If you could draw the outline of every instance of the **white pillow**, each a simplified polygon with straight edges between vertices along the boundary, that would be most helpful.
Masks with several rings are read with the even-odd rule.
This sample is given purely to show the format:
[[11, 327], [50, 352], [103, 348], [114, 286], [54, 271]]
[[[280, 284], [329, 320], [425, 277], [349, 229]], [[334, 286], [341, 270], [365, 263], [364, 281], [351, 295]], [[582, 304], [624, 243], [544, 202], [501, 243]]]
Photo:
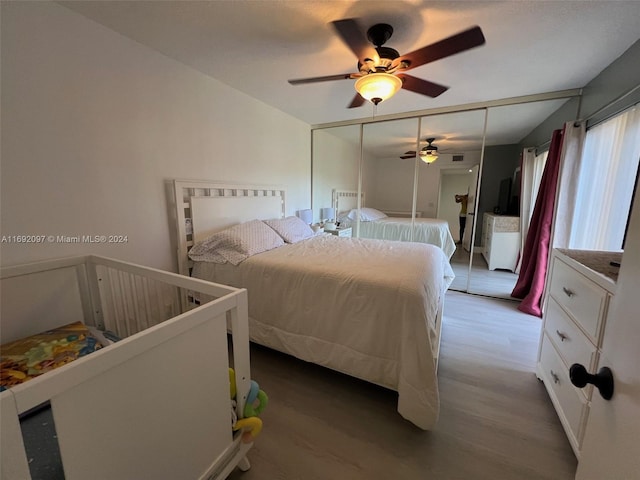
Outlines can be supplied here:
[[342, 212], [344, 213], [337, 215], [337, 220], [339, 223], [340, 228], [346, 228], [354, 225], [355, 223], [349, 217], [349, 213], [351, 212]]
[[[373, 208], [360, 208], [360, 221], [373, 221], [388, 217], [387, 215], [380, 211]], [[348, 218], [355, 221], [357, 219], [358, 209], [354, 209], [348, 214]]]
[[314, 233], [310, 226], [305, 223], [301, 218], [295, 217], [288, 217], [286, 218], [278, 218], [271, 220], [265, 220], [264, 223], [265, 223], [275, 230], [276, 233], [281, 236], [284, 241], [288, 243], [296, 243], [306, 238], [313, 237]]
[[219, 263], [229, 263], [236, 265], [253, 255], [284, 245], [284, 241], [275, 231], [259, 220], [254, 220], [242, 223], [216, 233], [205, 240], [195, 245], [189, 252], [189, 256], [192, 260]]

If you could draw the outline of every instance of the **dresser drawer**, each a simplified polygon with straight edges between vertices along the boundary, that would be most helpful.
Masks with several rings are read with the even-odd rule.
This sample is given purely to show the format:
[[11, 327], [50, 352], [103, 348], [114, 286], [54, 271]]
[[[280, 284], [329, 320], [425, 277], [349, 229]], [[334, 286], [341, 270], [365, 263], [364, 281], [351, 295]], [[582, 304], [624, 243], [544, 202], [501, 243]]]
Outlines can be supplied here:
[[583, 419], [587, 412], [588, 407], [586, 398], [570, 383], [568, 369], [563, 363], [545, 332], [541, 351], [539, 373], [543, 380], [557, 411], [559, 417], [571, 442], [575, 449], [579, 450], [581, 439]]
[[592, 338], [595, 343], [597, 342], [608, 295], [606, 291], [558, 259], [554, 260], [549, 293], [581, 326]]
[[565, 365], [569, 367], [574, 363], [579, 363], [585, 366], [590, 371], [595, 368], [597, 359], [597, 348], [584, 334], [566, 314], [559, 306], [553, 298], [550, 297], [545, 314], [545, 330], [547, 334], [553, 341], [559, 354], [564, 361]]
[[494, 221], [495, 217], [489, 215], [485, 215], [485, 223], [487, 227], [487, 231], [489, 231], [493, 229]]

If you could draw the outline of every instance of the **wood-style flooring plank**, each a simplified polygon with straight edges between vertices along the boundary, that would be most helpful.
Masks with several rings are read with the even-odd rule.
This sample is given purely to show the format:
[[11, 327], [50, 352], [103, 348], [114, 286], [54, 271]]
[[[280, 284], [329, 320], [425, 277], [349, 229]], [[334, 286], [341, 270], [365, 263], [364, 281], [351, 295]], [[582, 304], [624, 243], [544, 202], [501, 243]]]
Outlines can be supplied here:
[[230, 480], [279, 479], [295, 480], [358, 479], [534, 480], [572, 480], [575, 474], [576, 460], [545, 390], [534, 374], [541, 323], [539, 318], [523, 314], [515, 308], [518, 303], [448, 291], [445, 306], [439, 374], [441, 410], [437, 427], [431, 432], [422, 431], [400, 417], [396, 410], [396, 393], [252, 344], [252, 376], [269, 395], [269, 405], [262, 415], [264, 428], [248, 456], [253, 468], [246, 472], [233, 471]]

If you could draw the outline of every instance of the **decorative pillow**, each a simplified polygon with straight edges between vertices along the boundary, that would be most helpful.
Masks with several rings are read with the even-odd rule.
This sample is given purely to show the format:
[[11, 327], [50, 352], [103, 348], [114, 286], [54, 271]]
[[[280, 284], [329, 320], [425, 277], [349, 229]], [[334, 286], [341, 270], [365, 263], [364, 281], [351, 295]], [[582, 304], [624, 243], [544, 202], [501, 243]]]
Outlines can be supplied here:
[[279, 235], [280, 235], [285, 242], [293, 244], [315, 235], [310, 226], [306, 224], [303, 220], [295, 216], [291, 216], [283, 219], [264, 220], [264, 223], [270, 227]]
[[[376, 209], [372, 208], [360, 208], [360, 221], [373, 221], [388, 217], [387, 215], [380, 211]], [[354, 209], [348, 214], [348, 218], [355, 221], [357, 219], [358, 209]]]
[[236, 265], [253, 255], [284, 245], [284, 241], [275, 231], [259, 220], [253, 220], [248, 222], [242, 223], [216, 233], [193, 247], [189, 252], [189, 256], [192, 260], [219, 263], [229, 263]]

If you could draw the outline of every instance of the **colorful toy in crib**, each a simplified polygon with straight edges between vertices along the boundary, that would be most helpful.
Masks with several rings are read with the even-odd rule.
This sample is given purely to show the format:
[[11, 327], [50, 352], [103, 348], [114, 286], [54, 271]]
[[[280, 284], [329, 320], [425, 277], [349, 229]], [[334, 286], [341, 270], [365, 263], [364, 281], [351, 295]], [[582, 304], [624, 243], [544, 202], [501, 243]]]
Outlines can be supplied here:
[[[232, 419], [232, 427], [233, 431], [243, 430], [242, 439], [243, 443], [252, 443], [262, 430], [262, 421], [258, 416], [266, 407], [268, 402], [268, 398], [265, 392], [260, 389], [257, 382], [250, 380], [250, 388], [243, 411], [243, 418], [237, 419], [235, 415], [235, 410], [233, 410]], [[230, 390], [231, 398], [234, 402], [235, 407], [235, 399], [237, 392], [235, 374], [234, 370], [230, 368], [229, 370]]]

